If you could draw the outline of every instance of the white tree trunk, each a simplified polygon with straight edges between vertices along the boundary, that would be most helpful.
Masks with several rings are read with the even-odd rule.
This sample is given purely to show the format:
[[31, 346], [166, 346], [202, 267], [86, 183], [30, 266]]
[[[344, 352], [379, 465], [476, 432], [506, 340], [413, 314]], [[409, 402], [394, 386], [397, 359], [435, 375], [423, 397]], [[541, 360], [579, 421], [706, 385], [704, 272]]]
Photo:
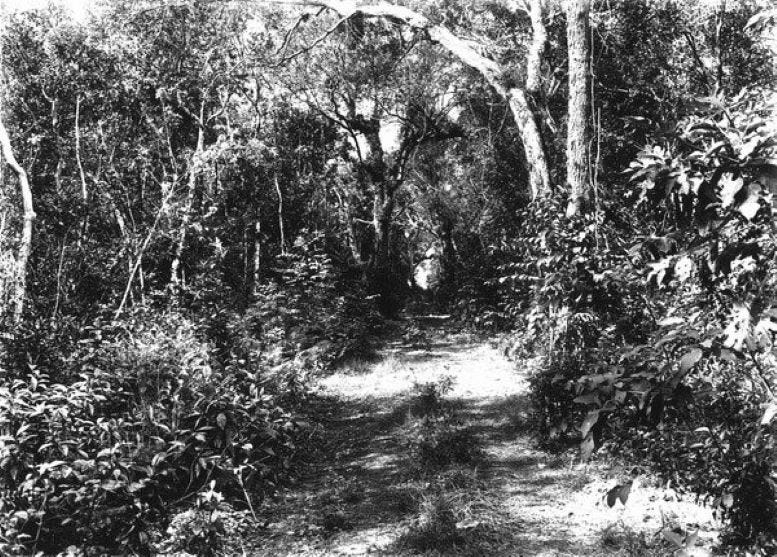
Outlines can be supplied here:
[[525, 87], [527, 92], [536, 98], [541, 95], [541, 90], [542, 62], [547, 44], [547, 32], [544, 20], [545, 16], [545, 11], [544, 0], [530, 0], [529, 9], [529, 15], [531, 20], [532, 30], [532, 39], [527, 56], [526, 69], [526, 82]]
[[27, 264], [31, 252], [32, 242], [33, 223], [35, 216], [32, 193], [27, 174], [23, 167], [17, 161], [12, 150], [9, 135], [1, 118], [0, 121], [0, 146], [3, 158], [16, 174], [18, 179], [22, 198], [23, 218], [23, 226], [14, 275], [13, 312], [13, 323], [17, 324], [21, 322], [26, 294], [26, 286]]
[[566, 216], [571, 217], [584, 209], [589, 196], [590, 183], [589, 168], [589, 138], [590, 132], [588, 122], [590, 97], [589, 84], [589, 63], [590, 49], [588, 44], [590, 0], [569, 0], [567, 8], [567, 34], [569, 69], [568, 129], [567, 134], [567, 182], [569, 190], [569, 202]]
[[181, 224], [179, 229], [175, 252], [171, 267], [170, 285], [176, 288], [180, 287], [182, 281], [179, 275], [179, 269], [182, 256], [185, 246], [187, 230], [192, 220], [197, 181], [199, 171], [200, 159], [204, 150], [204, 100], [200, 108], [200, 114], [198, 126], [198, 133], [196, 147], [191, 159], [190, 166], [187, 192]]

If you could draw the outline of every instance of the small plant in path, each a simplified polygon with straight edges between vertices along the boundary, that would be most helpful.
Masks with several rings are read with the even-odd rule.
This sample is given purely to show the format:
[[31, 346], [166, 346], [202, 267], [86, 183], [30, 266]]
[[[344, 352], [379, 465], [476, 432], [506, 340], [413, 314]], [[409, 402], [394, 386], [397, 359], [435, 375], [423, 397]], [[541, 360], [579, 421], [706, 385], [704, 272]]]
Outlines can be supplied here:
[[454, 463], [463, 464], [470, 464], [476, 461], [481, 454], [480, 443], [476, 436], [455, 416], [452, 409], [442, 397], [452, 389], [453, 381], [450, 377], [444, 377], [437, 381], [415, 385], [417, 396], [409, 412], [407, 421], [403, 429], [406, 443], [415, 463], [426, 469], [443, 468]]
[[445, 411], [443, 397], [451, 391], [455, 380], [449, 376], [443, 376], [435, 382], [415, 383], [413, 387], [416, 395], [411, 411], [414, 416], [425, 417], [432, 415], [440, 415]]
[[423, 497], [421, 501], [418, 518], [405, 534], [400, 537], [397, 543], [400, 547], [422, 552], [433, 550], [439, 551], [451, 548], [462, 541], [461, 537], [456, 528], [457, 518], [455, 510], [457, 506], [455, 498], [448, 494], [442, 493], [434, 493]]

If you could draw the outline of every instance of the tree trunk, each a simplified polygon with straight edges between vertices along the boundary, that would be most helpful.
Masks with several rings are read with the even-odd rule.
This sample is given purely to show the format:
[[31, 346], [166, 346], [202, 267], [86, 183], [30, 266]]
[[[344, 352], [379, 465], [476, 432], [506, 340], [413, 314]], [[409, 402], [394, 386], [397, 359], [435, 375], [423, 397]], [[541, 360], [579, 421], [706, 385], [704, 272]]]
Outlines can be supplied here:
[[525, 87], [528, 94], [538, 100], [541, 95], [542, 86], [542, 62], [547, 44], [547, 30], [544, 22], [545, 12], [544, 0], [531, 0], [529, 7], [529, 15], [531, 20], [532, 30], [532, 39], [527, 56], [526, 69], [526, 82]]
[[394, 195], [395, 190], [394, 185], [387, 183], [376, 185], [373, 209], [374, 242], [373, 250], [366, 273], [368, 283], [373, 292], [378, 294], [378, 308], [381, 313], [389, 316], [394, 315], [398, 308], [398, 296], [397, 279], [394, 275], [391, 259], [391, 249], [390, 236], [394, 205], [395, 200]]
[[192, 220], [198, 173], [200, 162], [200, 158], [204, 150], [204, 101], [200, 105], [200, 110], [198, 126], [198, 134], [196, 148], [191, 160], [190, 166], [186, 202], [185, 200], [184, 212], [179, 230], [175, 253], [171, 266], [170, 285], [176, 288], [181, 286], [182, 281], [179, 275], [179, 269], [182, 256], [185, 245], [187, 230]]
[[588, 39], [589, 35], [589, 22], [590, 0], [570, 0], [567, 9], [567, 33], [569, 68], [568, 128], [567, 133], [567, 181], [569, 192], [569, 201], [566, 215], [570, 217], [585, 210], [589, 197], [590, 182], [589, 169], [589, 138], [590, 132], [588, 123], [589, 91], [589, 62], [590, 52]]
[[75, 153], [77, 165], [79, 172], [81, 187], [81, 195], [85, 207], [88, 199], [88, 192], [85, 174], [81, 158], [80, 131], [80, 115], [81, 97], [79, 94], [76, 99], [75, 118]]
[[63, 152], [64, 154], [64, 143], [59, 133], [59, 100], [56, 98], [49, 98], [44, 91], [44, 95], [51, 105], [51, 121], [52, 131], [55, 137], [55, 142], [57, 157], [57, 164], [55, 168], [54, 176], [56, 192], [59, 197], [63, 194], [62, 175], [65, 167]]
[[278, 216], [279, 234], [280, 247], [282, 256], [286, 254], [286, 244], [284, 220], [284, 210], [283, 197], [276, 171], [274, 174], [274, 185], [278, 199], [277, 212]]
[[350, 205], [348, 201], [346, 192], [341, 193], [335, 186], [333, 190], [338, 200], [338, 212], [339, 220], [345, 228], [346, 240], [355, 264], [361, 267], [363, 263], [360, 246], [357, 241], [358, 236], [356, 231], [354, 218], [351, 213]]
[[26, 293], [26, 277], [28, 260], [31, 252], [32, 242], [33, 223], [35, 216], [31, 189], [26, 172], [16, 159], [12, 150], [9, 135], [1, 118], [0, 121], [0, 144], [3, 158], [16, 174], [18, 179], [22, 197], [23, 215], [23, 228], [16, 263], [14, 275], [13, 312], [13, 323], [18, 325], [21, 321]]
[[507, 95], [512, 113], [519, 130], [529, 171], [529, 183], [532, 200], [548, 195], [550, 189], [550, 183], [547, 159], [539, 127], [535, 118], [535, 114], [523, 90], [518, 88], [512, 88]]
[[442, 245], [442, 249], [440, 255], [440, 282], [438, 292], [438, 299], [444, 303], [446, 303], [453, 299], [455, 292], [456, 270], [456, 252], [453, 240], [454, 220], [452, 214], [446, 212], [440, 215], [441, 222], [438, 229], [438, 236]]
[[393, 184], [385, 184], [377, 186], [374, 198], [373, 215], [373, 224], [375, 233], [373, 256], [371, 267], [380, 272], [389, 272], [391, 267], [390, 260], [390, 236], [395, 198], [394, 193], [396, 189]]
[[134, 264], [131, 266], [126, 286], [120, 302], [114, 314], [114, 320], [118, 320], [130, 296], [135, 275], [139, 273], [141, 278], [141, 296], [144, 289], [143, 282], [142, 261], [146, 250], [150, 244], [158, 227], [162, 217], [167, 211], [167, 207], [175, 189], [175, 184], [173, 183], [168, 186], [168, 190], [162, 192], [163, 196], [162, 201], [154, 220], [145, 238], [138, 251]]
[[262, 269], [261, 258], [262, 260], [261, 228], [261, 224], [259, 212], [257, 210], [256, 220], [254, 226], [254, 237], [253, 260], [253, 284], [252, 295], [256, 295], [257, 289], [261, 283]]

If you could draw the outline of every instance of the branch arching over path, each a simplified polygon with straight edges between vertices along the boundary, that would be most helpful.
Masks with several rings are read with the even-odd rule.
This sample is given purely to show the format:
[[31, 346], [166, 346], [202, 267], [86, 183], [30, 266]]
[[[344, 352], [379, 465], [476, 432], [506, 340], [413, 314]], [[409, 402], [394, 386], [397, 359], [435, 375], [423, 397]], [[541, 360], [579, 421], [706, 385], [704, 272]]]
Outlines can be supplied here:
[[550, 183], [547, 159], [544, 149], [539, 128], [535, 119], [525, 90], [519, 87], [508, 86], [502, 78], [503, 71], [499, 64], [482, 55], [444, 26], [432, 23], [428, 18], [406, 7], [383, 2], [372, 4], [361, 4], [348, 0], [265, 0], [269, 3], [315, 7], [334, 11], [344, 20], [359, 17], [385, 19], [395, 23], [407, 25], [417, 31], [424, 33], [430, 41], [440, 45], [461, 62], [479, 72], [496, 93], [508, 102], [521, 137], [528, 166], [532, 199], [543, 196], [550, 192]]

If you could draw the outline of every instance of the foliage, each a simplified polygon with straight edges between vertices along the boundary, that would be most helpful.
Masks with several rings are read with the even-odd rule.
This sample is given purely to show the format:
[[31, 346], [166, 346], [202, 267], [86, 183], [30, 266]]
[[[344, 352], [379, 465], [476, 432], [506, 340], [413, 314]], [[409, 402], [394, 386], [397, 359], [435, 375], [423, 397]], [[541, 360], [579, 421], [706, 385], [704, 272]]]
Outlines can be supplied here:
[[223, 324], [228, 331], [213, 334], [232, 339], [232, 360], [245, 361], [246, 357], [256, 359], [250, 365], [259, 370], [281, 371], [284, 363], [306, 371], [320, 370], [341, 360], [351, 358], [368, 357], [372, 351], [370, 344], [382, 321], [361, 284], [336, 269], [331, 258], [324, 250], [324, 239], [320, 234], [300, 235], [288, 253], [278, 258], [272, 278], [259, 287], [254, 301], [240, 317], [228, 316], [231, 322]]
[[417, 393], [410, 407], [403, 432], [403, 441], [415, 463], [423, 470], [433, 470], [443, 468], [455, 463], [464, 464], [473, 464], [482, 456], [479, 440], [455, 414], [455, 409], [450, 402], [443, 400], [442, 396], [452, 388], [451, 379], [447, 376], [435, 382], [415, 385]]
[[157, 545], [157, 549], [166, 553], [170, 553], [183, 551], [197, 555], [214, 555], [227, 553], [240, 550], [229, 546], [230, 542], [246, 535], [252, 525], [247, 511], [236, 511], [229, 505], [223, 502], [223, 496], [214, 490], [215, 482], [211, 482], [208, 490], [198, 494], [196, 507], [188, 509], [173, 516], [167, 529], [165, 539]]
[[[10, 329], [0, 304], [2, 351], [0, 401], [0, 552], [54, 552], [87, 539], [90, 552], [150, 552], [157, 543], [200, 553], [217, 551], [228, 529], [224, 520], [277, 489], [292, 471], [310, 379], [342, 359], [367, 357], [383, 322], [375, 307], [396, 318], [414, 287], [416, 265], [436, 257], [439, 280], [428, 296], [436, 309], [487, 329], [514, 331], [511, 353], [539, 366], [530, 379], [538, 435], [556, 448], [578, 442], [585, 461], [601, 448], [654, 464], [668, 481], [702, 494], [730, 524], [732, 540], [746, 544], [775, 534], [775, 350], [777, 315], [773, 196], [777, 183], [777, 130], [774, 123], [774, 54], [758, 36], [775, 25], [773, 5], [759, 0], [732, 3], [641, 1], [594, 4], [592, 11], [591, 212], [568, 219], [565, 214], [566, 25], [558, 2], [544, 2], [548, 44], [540, 56], [541, 90], [529, 92], [532, 114], [542, 131], [553, 189], [540, 199], [530, 201], [525, 160], [508, 102], [421, 32], [392, 18], [338, 18], [333, 13], [196, 0], [149, 6], [122, 0], [102, 4], [90, 19], [77, 22], [56, 6], [13, 14], [3, 26], [3, 120], [32, 183], [36, 216], [24, 322]], [[530, 15], [508, 3], [402, 2], [481, 48], [504, 71], [502, 87], [523, 87], [533, 28]], [[429, 469], [478, 460], [477, 438], [458, 421], [445, 383], [418, 385], [404, 437], [412, 457]], [[0, 194], [0, 302], [8, 298], [21, 215], [10, 178]], [[420, 538], [455, 544], [448, 502], [430, 499], [416, 531]], [[403, 340], [417, 348], [428, 347], [425, 331], [413, 325]], [[150, 532], [173, 519], [167, 540]]]
[[453, 387], [453, 377], [445, 376], [436, 381], [424, 383], [415, 383], [414, 388], [416, 395], [413, 406], [410, 411], [414, 416], [423, 417], [439, 415], [448, 410], [448, 406], [442, 397], [446, 395]]
[[[738, 95], [725, 104], [713, 101], [705, 114], [694, 115], [681, 122], [671, 143], [643, 150], [630, 170], [633, 198], [643, 209], [639, 214], [652, 234], [632, 239], [624, 254], [599, 270], [600, 281], [611, 284], [612, 302], [591, 305], [585, 318], [586, 306], [571, 282], [558, 292], [571, 292], [563, 318], [564, 334], [549, 346], [552, 365], [533, 379], [535, 399], [544, 419], [546, 433], [566, 430], [581, 439], [581, 453], [585, 459], [612, 434], [611, 450], [631, 455], [637, 454], [654, 463], [670, 479], [711, 497], [722, 516], [729, 518], [734, 536], [746, 541], [773, 530], [775, 506], [770, 476], [774, 460], [770, 410], [772, 384], [771, 368], [774, 245], [770, 220], [771, 194], [768, 188], [775, 152], [775, 129], [766, 115], [772, 113], [769, 96], [757, 91]], [[594, 285], [585, 290], [595, 296], [598, 288]], [[644, 294], [632, 286], [645, 283]], [[611, 265], [624, 259], [628, 265]]]
[[139, 551], [150, 543], [148, 528], [164, 519], [177, 502], [195, 494], [212, 480], [228, 498], [250, 506], [250, 493], [272, 492], [290, 468], [297, 426], [290, 414], [277, 406], [267, 384], [249, 376], [226, 375], [210, 366], [209, 350], [187, 320], [173, 314], [160, 315], [156, 322], [150, 314], [138, 313], [135, 320], [114, 329], [94, 327], [73, 358], [74, 381], [66, 384], [49, 381], [48, 376], [32, 366], [27, 379], [17, 379], [2, 389], [2, 463], [4, 496], [3, 537], [7, 552], [17, 552], [22, 547], [51, 551], [87, 539], [92, 547], [105, 552], [119, 547]]
[[397, 542], [398, 546], [412, 549], [419, 552], [425, 552], [431, 550], [444, 550], [452, 547], [463, 540], [457, 529], [456, 499], [443, 492], [424, 495], [420, 503], [419, 515], [414, 524], [400, 538]]

